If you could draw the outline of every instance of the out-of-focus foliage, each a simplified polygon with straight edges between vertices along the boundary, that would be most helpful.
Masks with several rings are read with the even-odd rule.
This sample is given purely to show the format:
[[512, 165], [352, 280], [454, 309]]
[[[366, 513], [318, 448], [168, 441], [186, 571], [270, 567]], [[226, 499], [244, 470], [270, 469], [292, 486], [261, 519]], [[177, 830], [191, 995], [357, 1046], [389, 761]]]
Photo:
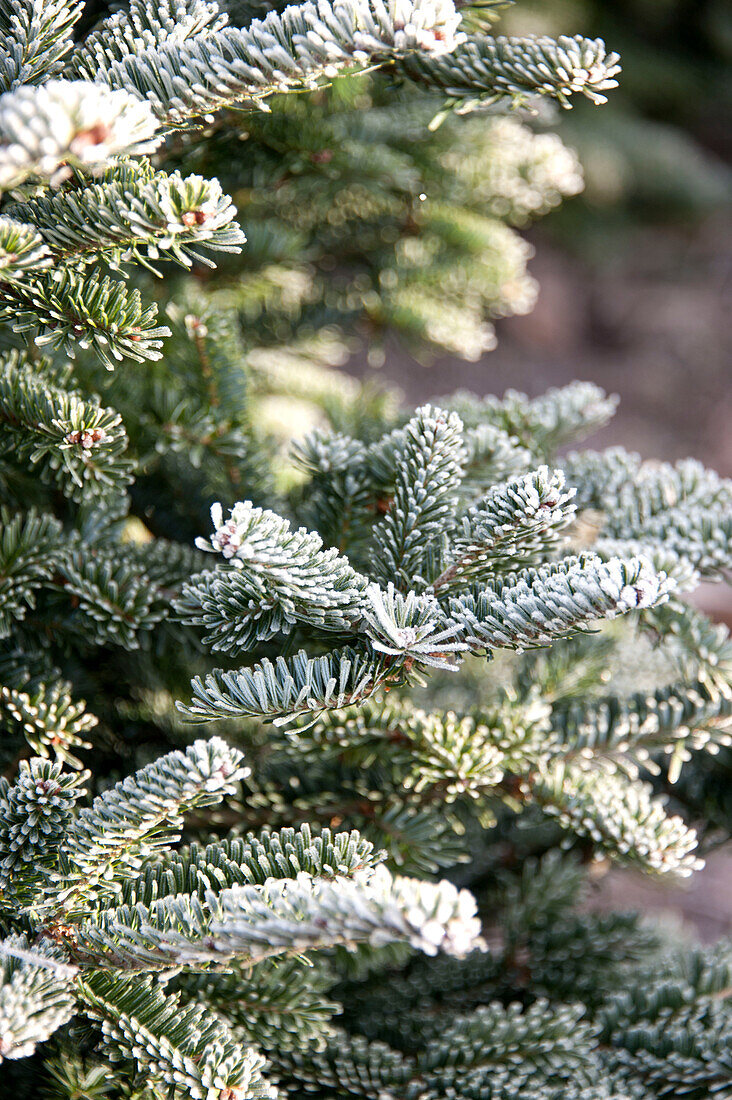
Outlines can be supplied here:
[[529, 21], [551, 35], [579, 25], [584, 34], [605, 36], [616, 44], [623, 61], [622, 86], [602, 113], [587, 113], [582, 103], [560, 120], [559, 132], [578, 149], [585, 173], [585, 195], [553, 221], [552, 229], [568, 247], [587, 246], [594, 258], [601, 258], [603, 247], [612, 251], [612, 233], [632, 249], [632, 227], [640, 222], [681, 221], [710, 214], [729, 206], [732, 195], [732, 147], [727, 120], [732, 112], [732, 18], [726, 0], [619, 0], [611, 5], [600, 0], [544, 0], [510, 8], [503, 20], [513, 33], [521, 33]]

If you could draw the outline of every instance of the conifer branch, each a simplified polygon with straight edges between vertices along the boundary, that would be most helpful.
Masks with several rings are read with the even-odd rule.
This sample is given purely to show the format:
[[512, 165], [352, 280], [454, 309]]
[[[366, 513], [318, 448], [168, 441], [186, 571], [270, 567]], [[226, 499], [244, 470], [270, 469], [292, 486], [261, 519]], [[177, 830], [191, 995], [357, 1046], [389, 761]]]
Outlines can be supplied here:
[[387, 514], [375, 531], [372, 569], [377, 578], [393, 582], [404, 592], [420, 583], [426, 544], [438, 537], [450, 521], [463, 471], [466, 456], [462, 435], [462, 424], [458, 416], [424, 405], [404, 428], [403, 464], [398, 468], [394, 496]]
[[223, 193], [217, 180], [208, 180], [196, 175], [183, 177], [177, 172], [170, 175], [153, 171], [149, 164], [122, 161], [107, 169], [99, 183], [34, 199], [8, 208], [8, 215], [36, 227], [49, 255], [63, 261], [92, 262], [101, 256], [114, 265], [133, 262], [146, 264], [157, 259], [172, 260], [188, 268], [195, 262], [215, 266], [207, 251], [239, 252], [246, 238], [233, 220], [236, 212], [229, 197]]
[[8, 635], [14, 623], [25, 618], [29, 609], [35, 607], [36, 593], [52, 575], [65, 550], [61, 524], [53, 516], [36, 514], [32, 509], [24, 514], [13, 515], [4, 509], [0, 509], [0, 638]]
[[694, 947], [686, 957], [670, 951], [656, 961], [653, 970], [643, 967], [641, 980], [630, 990], [624, 987], [608, 1000], [599, 1013], [600, 1041], [608, 1048], [608, 1063], [617, 1071], [620, 1080], [639, 1080], [639, 1090], [672, 1090], [678, 1094], [691, 1090], [711, 1093], [728, 1090], [732, 1076], [728, 1056], [730, 1036], [729, 1002], [732, 974], [728, 944], [723, 943], [707, 948]]
[[[686, 548], [680, 545], [675, 549], [666, 544], [647, 538], [638, 538], [620, 539], [600, 537], [596, 539], [594, 531], [590, 540], [592, 553], [606, 562], [616, 558], [627, 559], [642, 556], [649, 562], [657, 573], [665, 573], [673, 585], [674, 595], [693, 590], [699, 583], [701, 578], [700, 573], [686, 554]], [[579, 541], [583, 543], [582, 534], [584, 516], [580, 513], [576, 524], [567, 532], [567, 542], [571, 547], [575, 540], [575, 536], [580, 535]], [[588, 528], [592, 530], [594, 516], [590, 512]]]
[[148, 907], [159, 898], [179, 894], [190, 894], [204, 900], [208, 892], [237, 885], [254, 884], [262, 885], [269, 879], [290, 879], [303, 872], [319, 878], [349, 877], [372, 868], [382, 860], [383, 853], [374, 851], [374, 845], [355, 830], [334, 834], [328, 828], [316, 835], [308, 824], [296, 828], [288, 828], [227, 839], [201, 847], [195, 843], [182, 853], [171, 853], [155, 863], [148, 863], [137, 878], [122, 884], [121, 896], [123, 903], [131, 909], [140, 904]]
[[204, 679], [196, 678], [192, 681], [193, 699], [189, 705], [177, 704], [181, 713], [193, 722], [208, 721], [220, 718], [259, 718], [277, 723], [292, 720], [301, 715], [314, 715], [327, 709], [339, 709], [369, 698], [387, 676], [387, 668], [383, 659], [346, 646], [318, 658], [308, 658], [304, 650], [289, 659], [279, 656], [275, 662], [265, 659], [249, 668], [233, 671], [215, 670]]
[[118, 550], [98, 547], [89, 555], [82, 546], [78, 546], [58, 561], [52, 587], [68, 596], [69, 604], [62, 624], [67, 633], [80, 636], [88, 643], [104, 644], [111, 643], [133, 651], [141, 645], [140, 636], [161, 621], [164, 611], [155, 589], [137, 563]]
[[732, 699], [732, 640], [729, 629], [723, 624], [710, 621], [706, 616], [674, 598], [666, 604], [644, 614], [642, 625], [652, 636], [665, 638], [672, 653], [675, 664], [693, 690], [697, 680], [703, 687], [704, 694], [712, 701]]
[[328, 1100], [336, 1096], [361, 1097], [378, 1096], [396, 1090], [405, 1095], [417, 1074], [414, 1058], [379, 1041], [369, 1042], [363, 1037], [338, 1029], [324, 1051], [299, 1051], [278, 1053], [275, 1064], [279, 1071], [307, 1086], [317, 1083], [325, 1089]]
[[69, 60], [69, 67], [90, 79], [95, 79], [97, 72], [108, 67], [112, 61], [119, 61], [139, 53], [140, 48], [154, 48], [165, 43], [176, 43], [207, 36], [223, 28], [227, 22], [227, 17], [217, 4], [203, 0], [157, 0], [154, 10], [143, 0], [131, 0], [127, 8], [114, 12], [106, 18], [100, 27], [85, 37], [82, 43], [75, 48]]
[[580, 1100], [585, 1089], [593, 1091], [598, 1100], [614, 1100], [611, 1092], [599, 1093], [593, 1081], [599, 1069], [592, 1052], [592, 1025], [581, 1020], [581, 1009], [574, 1006], [551, 1004], [542, 998], [525, 1010], [516, 1002], [506, 1007], [497, 1002], [479, 1006], [469, 1015], [456, 1015], [448, 1028], [424, 1041], [409, 1055], [380, 1041], [367, 1042], [360, 1036], [339, 1030], [323, 1052], [288, 1052], [275, 1063], [307, 1088], [317, 1083], [326, 1086], [328, 1098], [345, 1095], [365, 1098], [381, 1095], [418, 1096], [434, 1100], [452, 1093], [467, 1099], [500, 1088], [505, 1100], [538, 1100], [551, 1095], [555, 1087]]
[[617, 859], [654, 872], [687, 876], [703, 866], [703, 861], [694, 856], [697, 840], [696, 832], [685, 825], [681, 817], [666, 815], [661, 800], [652, 798], [651, 785], [628, 781], [612, 765], [595, 763], [591, 769], [578, 762], [566, 763], [559, 761], [521, 782], [520, 789], [524, 797], [536, 800], [543, 810], [576, 835], [588, 837], [601, 851], [609, 852]]
[[369, 586], [366, 593], [369, 603], [363, 613], [364, 626], [372, 647], [376, 652], [400, 658], [407, 672], [413, 663], [439, 669], [457, 669], [458, 661], [455, 655], [468, 649], [467, 643], [457, 638], [465, 627], [446, 617], [436, 600], [429, 596], [416, 596], [413, 591], [404, 596], [390, 583], [385, 591], [375, 584]]
[[666, 515], [660, 515], [644, 525], [640, 536], [652, 546], [659, 545], [667, 552], [683, 556], [702, 577], [718, 581], [732, 572], [732, 517], [729, 506], [717, 510], [699, 506]]
[[0, 358], [0, 421], [3, 431], [0, 453], [12, 453], [14, 459], [28, 465], [43, 481], [53, 484], [71, 500], [96, 502], [123, 493], [130, 481], [132, 464], [125, 456], [128, 441], [119, 414], [93, 400], [84, 400], [76, 393], [56, 384], [45, 368], [44, 360], [34, 363], [20, 353], [10, 352]]
[[211, 648], [233, 650], [251, 647], [251, 640], [269, 639], [279, 632], [289, 633], [296, 622], [301, 621], [322, 629], [342, 632], [351, 629], [360, 617], [367, 579], [354, 571], [335, 549], [323, 550], [320, 536], [303, 528], [292, 531], [289, 523], [273, 512], [256, 508], [248, 501], [235, 505], [228, 521], [224, 522], [221, 505], [213, 505], [212, 516], [215, 530], [209, 545], [204, 539], [197, 540], [198, 549], [219, 551], [235, 568], [200, 575], [185, 586], [176, 607], [183, 622], [206, 627]]
[[595, 754], [606, 754], [616, 757], [628, 755], [646, 763], [649, 754], [659, 749], [673, 752], [680, 768], [682, 759], [689, 759], [689, 749], [707, 748], [711, 753], [732, 742], [732, 699], [723, 695], [713, 694], [703, 682], [691, 683], [682, 682], [659, 688], [651, 693], [638, 692], [626, 699], [613, 695], [555, 707], [552, 712], [552, 726], [570, 751], [589, 749]]
[[52, 80], [40, 86], [24, 85], [0, 95], [0, 190], [16, 185], [31, 173], [50, 179], [65, 162], [83, 168], [102, 164], [114, 155], [126, 153], [139, 154], [154, 151], [162, 138], [157, 135], [158, 125], [149, 105], [133, 94], [121, 89], [112, 89], [83, 80]]
[[575, 478], [579, 487], [578, 506], [596, 508], [609, 514], [611, 525], [605, 529], [608, 536], [620, 538], [640, 533], [647, 523], [668, 513], [674, 514], [681, 508], [723, 509], [732, 505], [732, 480], [723, 478], [693, 459], [686, 459], [674, 464], [642, 461], [640, 455], [616, 447], [604, 452], [585, 451], [568, 455], [563, 464], [570, 478]]
[[468, 455], [462, 489], [465, 494], [467, 489], [471, 496], [482, 490], [487, 485], [497, 485], [529, 470], [533, 464], [531, 453], [519, 444], [517, 438], [497, 426], [486, 423], [466, 428], [464, 437]]
[[160, 44], [111, 61], [106, 51], [95, 51], [93, 58], [77, 54], [74, 67], [77, 74], [105, 81], [112, 87], [133, 90], [147, 101], [161, 120], [178, 123], [244, 100], [257, 101], [276, 92], [305, 87], [312, 88], [346, 68], [359, 67], [368, 62], [380, 62], [418, 50], [439, 55], [454, 48], [459, 18], [450, 0], [409, 0], [400, 6], [365, 0], [323, 0], [285, 8], [282, 14], [273, 11], [262, 20], [255, 20], [245, 29], [226, 28], [178, 43], [167, 38]]
[[[500, 398], [490, 396], [480, 399], [472, 394], [459, 392], [450, 398], [450, 406], [456, 410], [470, 429], [488, 423], [504, 430], [535, 455], [546, 461], [551, 461], [558, 448], [583, 438], [607, 423], [615, 412], [618, 402], [617, 397], [609, 396], [599, 387], [590, 382], [573, 382], [566, 386], [552, 389], [534, 399], [510, 389]], [[573, 468], [564, 465], [568, 483], [575, 486], [581, 484], [581, 477], [575, 476]], [[578, 498], [577, 507], [582, 506]]]
[[[590, 1087], [594, 1074], [591, 1025], [581, 1019], [580, 1010], [575, 1006], [550, 1004], [547, 1000], [539, 999], [525, 1010], [516, 1002], [505, 1007], [496, 1003], [480, 1007], [468, 1016], [458, 1016], [451, 1025], [431, 1046], [429, 1061], [422, 1070], [432, 1097], [462, 1087], [466, 1077], [475, 1093], [493, 1087], [504, 1080], [511, 1096], [538, 1095], [552, 1086], [557, 1077], [572, 1091], [582, 1084]], [[516, 1071], [507, 1050], [526, 1052], [516, 1079]]]
[[239, 1095], [252, 1100], [274, 1100], [277, 1091], [261, 1077], [265, 1058], [238, 1042], [233, 1032], [208, 1008], [196, 1004], [181, 1005], [179, 995], [166, 993], [154, 980], [116, 976], [99, 971], [85, 976], [78, 986], [85, 1013], [101, 1026], [105, 1039], [113, 1044], [128, 1058], [134, 1059], [144, 1076], [159, 1086], [199, 1100], [222, 1099]]
[[383, 866], [367, 874], [349, 878], [319, 879], [302, 872], [294, 879], [268, 880], [262, 885], [234, 886], [216, 895], [209, 894], [204, 902], [181, 895], [161, 900], [148, 910], [138, 905], [134, 910], [122, 909], [104, 914], [98, 926], [88, 925], [79, 931], [77, 957], [104, 960], [116, 967], [152, 969], [181, 964], [198, 968], [207, 963], [226, 964], [234, 958], [250, 964], [275, 955], [299, 955], [306, 951], [367, 942], [374, 946], [403, 941], [432, 956], [439, 950], [460, 957], [481, 944], [473, 896], [445, 882], [433, 884], [405, 878], [393, 878]]
[[523, 649], [549, 644], [554, 640], [589, 628], [599, 621], [639, 608], [649, 607], [668, 598], [671, 585], [665, 577], [657, 575], [648, 563], [641, 558], [624, 562], [618, 559], [605, 563], [590, 555], [525, 572], [522, 577], [509, 575], [472, 594], [463, 595], [449, 599], [450, 613], [454, 620], [463, 623], [466, 630], [465, 639], [474, 650], [502, 647]]
[[51, 265], [50, 251], [45, 244], [41, 235], [33, 225], [25, 224], [4, 214], [0, 218], [0, 271], [3, 281], [22, 279], [26, 273], [46, 269]]
[[564, 106], [568, 106], [571, 95], [580, 93], [595, 103], [605, 103], [605, 92], [617, 86], [616, 77], [620, 70], [619, 55], [607, 52], [603, 40], [561, 36], [557, 39], [542, 37], [510, 38], [469, 37], [444, 57], [411, 57], [401, 60], [397, 68], [412, 79], [444, 91], [464, 109], [480, 103], [492, 104], [505, 97], [519, 103], [536, 94], [554, 97]]
[[2, 811], [2, 823], [0, 827], [0, 906], [7, 906], [8, 901], [27, 901], [33, 897], [33, 887], [48, 882], [58, 860], [58, 851], [70, 828], [74, 803], [85, 793], [82, 784], [89, 776], [89, 772], [61, 775], [61, 765], [38, 757], [29, 761], [21, 760], [18, 780], [11, 788], [4, 779], [0, 779], [0, 807]]
[[25, 936], [13, 935], [0, 942], [0, 1061], [25, 1058], [33, 1054], [38, 1044], [43, 1042], [72, 1017], [75, 1007], [70, 967], [52, 966], [55, 961], [53, 955], [30, 949]]
[[328, 968], [305, 964], [302, 960], [277, 958], [264, 960], [252, 967], [235, 967], [228, 973], [205, 972], [187, 975], [176, 982], [186, 995], [215, 1006], [217, 1014], [264, 1053], [320, 1046], [331, 1032], [330, 1019], [341, 1010], [339, 1003], [330, 999], [333, 977]]
[[77, 343], [83, 349], [92, 348], [109, 370], [126, 357], [140, 362], [159, 359], [163, 336], [171, 335], [168, 326], [155, 326], [157, 310], [154, 305], [143, 306], [140, 293], [97, 273], [63, 268], [59, 273], [29, 277], [22, 282], [0, 282], [0, 319], [17, 333], [34, 333], [35, 344], [63, 350], [73, 359]]
[[732, 523], [729, 518], [732, 507], [732, 480], [723, 478], [692, 460], [685, 460], [674, 465], [667, 463], [643, 463], [639, 456], [618, 448], [604, 454], [589, 452], [569, 455], [565, 463], [570, 478], [575, 478], [582, 487], [578, 505], [599, 510], [603, 515], [602, 539], [647, 542], [656, 553], [665, 552], [676, 557], [692, 571], [687, 582], [688, 587], [695, 572], [711, 579], [718, 579], [732, 569]]
[[184, 752], [175, 751], [142, 769], [96, 798], [90, 807], [81, 810], [72, 823], [64, 840], [60, 873], [56, 886], [57, 902], [68, 908], [79, 904], [79, 899], [99, 891], [113, 893], [120, 888], [110, 881], [111, 872], [120, 869], [130, 871], [139, 868], [143, 860], [172, 838], [182, 822], [182, 815], [196, 807], [214, 804], [235, 789], [237, 781], [249, 772], [241, 764], [242, 754], [230, 748], [218, 737], [207, 741], [197, 741]]
[[433, 581], [431, 588], [433, 592], [455, 586], [464, 587], [474, 578], [485, 572], [504, 572], [535, 564], [540, 554], [547, 558], [559, 542], [559, 532], [571, 522], [575, 509], [571, 501], [575, 490], [564, 491], [564, 475], [559, 471], [550, 472], [544, 465], [535, 473], [509, 482], [490, 491], [487, 496], [467, 511], [450, 540], [449, 560], [442, 574]]
[[53, 76], [61, 71], [64, 55], [71, 49], [73, 29], [83, 10], [83, 3], [76, 0], [3, 0], [0, 6], [0, 33], [2, 40], [0, 47], [0, 91], [5, 92], [19, 85], [38, 83], [40, 78]]
[[8, 736], [16, 730], [19, 738], [23, 738], [36, 754], [45, 758], [53, 754], [54, 758], [75, 768], [83, 766], [72, 750], [91, 747], [84, 737], [97, 725], [98, 719], [86, 710], [84, 700], [74, 701], [71, 694], [71, 685], [64, 680], [49, 684], [41, 684], [26, 691], [0, 684], [0, 719]]

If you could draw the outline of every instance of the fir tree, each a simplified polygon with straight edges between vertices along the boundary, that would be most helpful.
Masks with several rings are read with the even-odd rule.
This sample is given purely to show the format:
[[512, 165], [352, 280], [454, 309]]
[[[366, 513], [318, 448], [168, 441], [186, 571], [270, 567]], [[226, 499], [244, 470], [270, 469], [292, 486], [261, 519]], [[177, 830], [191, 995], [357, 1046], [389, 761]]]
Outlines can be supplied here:
[[[711, 831], [729, 827], [704, 770], [730, 736], [732, 648], [725, 631], [691, 609], [684, 594], [729, 570], [732, 484], [693, 462], [653, 465], [625, 452], [564, 451], [610, 419], [615, 401], [582, 382], [533, 400], [511, 391], [500, 400], [459, 393], [409, 414], [389, 391], [366, 391], [336, 371], [354, 344], [389, 330], [475, 356], [490, 343], [489, 316], [529, 305], [525, 249], [510, 228], [579, 189], [578, 166], [568, 150], [496, 109], [582, 93], [597, 103], [615, 82], [617, 59], [600, 41], [502, 38], [488, 33], [492, 2], [457, 13], [450, 0], [327, 0], [295, 6], [135, 1], [91, 27], [79, 3], [1, 2], [0, 121], [2, 372], [0, 383], [0, 752], [0, 1059], [16, 1096], [240, 1099], [278, 1096], [599, 1100], [725, 1095], [732, 1089], [729, 949], [683, 948], [629, 915], [591, 915], [578, 907], [591, 861], [614, 860], [660, 876], [692, 874]], [[293, 402], [318, 423], [285, 459]], [[709, 830], [693, 830], [702, 803]]]

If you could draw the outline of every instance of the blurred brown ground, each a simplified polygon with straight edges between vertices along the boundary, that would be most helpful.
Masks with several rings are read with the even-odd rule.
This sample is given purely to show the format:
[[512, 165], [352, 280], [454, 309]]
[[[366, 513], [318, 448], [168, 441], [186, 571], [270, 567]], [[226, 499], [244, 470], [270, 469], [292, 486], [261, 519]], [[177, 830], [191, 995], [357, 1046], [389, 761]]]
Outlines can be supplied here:
[[[352, 362], [351, 369], [361, 377], [380, 377], [398, 385], [412, 404], [464, 387], [480, 395], [516, 388], [533, 396], [574, 379], [592, 380], [622, 398], [614, 422], [586, 443], [594, 448], [617, 444], [652, 458], [671, 460], [693, 455], [728, 477], [732, 472], [732, 218], [719, 215], [696, 227], [639, 228], [631, 250], [624, 249], [611, 263], [595, 268], [553, 245], [538, 232], [533, 239], [537, 253], [529, 268], [540, 284], [539, 300], [531, 314], [498, 322], [498, 348], [476, 364], [444, 357], [425, 368], [401, 348], [390, 348], [384, 368], [374, 372], [363, 359]], [[612, 871], [597, 887], [593, 906], [672, 914], [707, 942], [732, 932], [732, 845], [710, 856], [706, 868], [687, 881], [667, 886], [628, 872]], [[732, 626], [732, 589], [722, 585], [704, 585], [695, 601], [708, 613]]]
[[651, 879], [634, 872], [613, 870], [599, 882], [590, 902], [592, 909], [607, 910], [634, 910], [649, 916], [671, 918], [696, 938], [712, 943], [724, 936], [732, 936], [732, 853], [728, 844], [726, 849], [717, 851], [708, 857], [705, 868], [688, 879], [668, 884]]
[[479, 394], [501, 393], [510, 386], [533, 395], [576, 379], [591, 380], [621, 396], [620, 408], [613, 422], [589, 441], [590, 446], [622, 445], [649, 457], [671, 460], [692, 455], [728, 476], [732, 474], [732, 322], [732, 218], [720, 216], [694, 228], [638, 228], [632, 253], [625, 252], [606, 267], [593, 267], [535, 234], [536, 254], [529, 268], [540, 284], [539, 300], [530, 314], [497, 322], [498, 348], [474, 364], [442, 356], [427, 368], [399, 348], [391, 347], [384, 368], [372, 372], [361, 358], [351, 368], [361, 376], [382, 377], [398, 384], [412, 403], [465, 387]]

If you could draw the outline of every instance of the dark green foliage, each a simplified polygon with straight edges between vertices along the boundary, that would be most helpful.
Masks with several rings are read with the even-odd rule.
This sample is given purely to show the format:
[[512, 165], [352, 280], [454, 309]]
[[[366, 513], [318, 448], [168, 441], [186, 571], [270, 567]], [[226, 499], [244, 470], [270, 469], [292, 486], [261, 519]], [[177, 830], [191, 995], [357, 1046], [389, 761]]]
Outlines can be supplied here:
[[[492, 0], [457, 13], [450, 0], [342, 0], [310, 6], [232, 2], [231, 17], [204, 0], [132, 0], [93, 28], [96, 5], [0, 0], [0, 310], [0, 762], [0, 1059], [9, 1095], [60, 1100], [251, 1100], [281, 1096], [382, 1100], [634, 1100], [729, 1093], [730, 983], [727, 949], [691, 950], [629, 915], [589, 912], [587, 864], [603, 859], [666, 875], [692, 873], [701, 844], [731, 829], [724, 783], [732, 697], [730, 637], [683, 602], [700, 577], [716, 580], [730, 572], [730, 484], [693, 462], [650, 465], [620, 451], [558, 455], [608, 421], [616, 401], [588, 382], [536, 397], [456, 395], [409, 413], [389, 390], [363, 387], [338, 369], [361, 344], [377, 362], [388, 336], [476, 359], [493, 344], [492, 318], [531, 307], [526, 246], [514, 230], [582, 187], [577, 158], [554, 137], [487, 108], [575, 94], [597, 101], [614, 85], [618, 59], [598, 40], [494, 37]], [[193, 740], [189, 719], [212, 724], [210, 740]]]

